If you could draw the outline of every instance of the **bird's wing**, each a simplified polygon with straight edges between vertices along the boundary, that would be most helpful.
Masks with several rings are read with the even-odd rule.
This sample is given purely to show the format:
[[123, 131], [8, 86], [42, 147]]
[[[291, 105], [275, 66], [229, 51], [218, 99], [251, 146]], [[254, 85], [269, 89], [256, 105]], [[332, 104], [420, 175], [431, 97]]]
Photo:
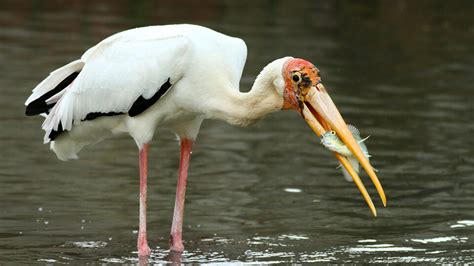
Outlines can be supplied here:
[[[73, 123], [78, 123], [86, 118], [89, 113], [127, 113], [137, 104], [156, 99], [157, 94], [163, 94], [162, 89], [167, 89], [181, 78], [183, 74], [183, 66], [188, 58], [191, 42], [186, 36], [177, 35], [161, 36], [141, 35], [136, 33], [128, 35], [124, 32], [112, 36], [106, 39], [86, 52], [80, 60], [86, 62], [80, 73], [54, 107], [44, 122], [43, 127], [46, 132], [45, 141], [49, 141], [48, 133], [61, 127], [65, 130], [71, 130]], [[135, 108], [135, 114], [140, 114], [140, 108]]]

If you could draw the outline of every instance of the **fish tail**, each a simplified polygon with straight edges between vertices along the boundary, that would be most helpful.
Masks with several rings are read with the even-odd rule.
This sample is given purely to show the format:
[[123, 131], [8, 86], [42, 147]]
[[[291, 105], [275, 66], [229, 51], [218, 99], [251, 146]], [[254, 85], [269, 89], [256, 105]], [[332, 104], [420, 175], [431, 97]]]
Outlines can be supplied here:
[[[347, 157], [347, 159], [356, 173], [359, 173], [360, 171], [360, 167], [359, 163], [355, 157], [351, 156], [352, 157]], [[341, 167], [344, 178], [348, 181], [353, 181], [351, 176], [347, 170], [343, 167]]]

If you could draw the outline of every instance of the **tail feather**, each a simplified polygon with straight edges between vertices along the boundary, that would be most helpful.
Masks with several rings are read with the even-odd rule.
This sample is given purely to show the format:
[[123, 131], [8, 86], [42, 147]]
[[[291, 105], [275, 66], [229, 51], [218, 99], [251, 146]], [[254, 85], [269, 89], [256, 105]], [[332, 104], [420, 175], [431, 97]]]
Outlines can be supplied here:
[[42, 125], [42, 129], [46, 132], [44, 138], [44, 143], [48, 143], [49, 141], [53, 140], [62, 132], [66, 130], [71, 130], [73, 121], [73, 108], [69, 108], [74, 104], [70, 102], [74, 99], [66, 96], [60, 98], [56, 104], [52, 109], [44, 121]]
[[34, 88], [32, 93], [25, 103], [26, 107], [25, 114], [29, 116], [36, 115], [49, 112], [49, 111], [60, 98], [62, 94], [61, 92], [69, 86], [78, 75], [84, 65], [84, 62], [80, 60], [76, 60], [50, 73], [50, 75]]

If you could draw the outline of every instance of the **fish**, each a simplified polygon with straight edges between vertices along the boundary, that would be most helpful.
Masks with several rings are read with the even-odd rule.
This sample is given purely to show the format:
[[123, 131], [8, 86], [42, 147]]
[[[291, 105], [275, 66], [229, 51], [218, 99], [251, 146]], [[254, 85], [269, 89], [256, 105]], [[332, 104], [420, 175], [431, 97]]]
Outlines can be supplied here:
[[[343, 142], [340, 140], [335, 131], [328, 131], [321, 136], [321, 144], [329, 150], [340, 154], [347, 158], [347, 159], [353, 168], [355, 172], [360, 173], [360, 167], [359, 163], [357, 159]], [[360, 131], [354, 126], [348, 123], [348, 127], [354, 138], [358, 144], [367, 160], [370, 162], [370, 158], [371, 156], [368, 152], [366, 144], [364, 143], [370, 136], [362, 139], [360, 135]], [[341, 168], [343, 175], [347, 181], [352, 181], [352, 177], [344, 167], [343, 168], [341, 163], [337, 168]], [[374, 171], [378, 171], [378, 170], [373, 167]]]

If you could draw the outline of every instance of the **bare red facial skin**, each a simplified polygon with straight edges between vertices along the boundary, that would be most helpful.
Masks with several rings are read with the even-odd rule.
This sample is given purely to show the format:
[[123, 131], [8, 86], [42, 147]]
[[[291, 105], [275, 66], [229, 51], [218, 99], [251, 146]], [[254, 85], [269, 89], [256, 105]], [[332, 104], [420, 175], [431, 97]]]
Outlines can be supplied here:
[[[303, 102], [303, 98], [311, 87], [321, 82], [321, 78], [319, 75], [319, 70], [311, 63], [303, 59], [295, 58], [296, 59], [291, 59], [286, 62], [283, 67], [283, 75], [285, 82], [285, 88], [283, 94], [284, 99], [284, 103], [282, 109], [296, 109], [301, 111], [302, 106]], [[293, 79], [294, 74], [298, 76], [297, 80]]]

